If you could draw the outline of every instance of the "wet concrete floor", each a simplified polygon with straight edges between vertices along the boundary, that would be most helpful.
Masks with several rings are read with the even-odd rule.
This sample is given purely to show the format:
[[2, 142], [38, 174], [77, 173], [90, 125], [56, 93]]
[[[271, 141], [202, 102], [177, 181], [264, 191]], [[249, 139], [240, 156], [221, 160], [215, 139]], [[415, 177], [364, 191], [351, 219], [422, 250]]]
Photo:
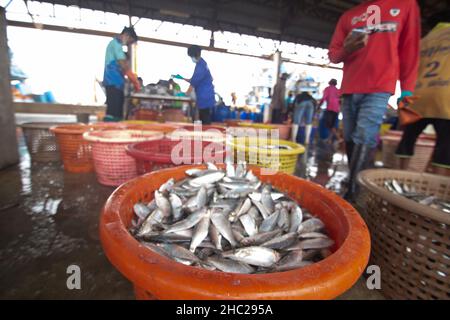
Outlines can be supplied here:
[[[32, 163], [21, 135], [19, 136], [21, 160], [20, 164], [0, 171], [0, 299], [134, 299], [133, 286], [109, 262], [103, 252], [98, 235], [98, 223], [101, 208], [114, 189], [100, 185], [96, 180], [95, 174], [72, 174], [64, 171], [61, 164]], [[322, 184], [330, 189], [340, 192], [340, 184], [346, 175], [346, 159], [334, 146], [320, 141], [315, 148], [299, 159], [297, 174]], [[384, 299], [380, 292], [368, 290], [363, 276], [354, 286], [338, 299]], [[67, 268], [71, 265], [78, 265], [81, 270], [81, 290], [68, 290], [66, 282], [68, 277]]]

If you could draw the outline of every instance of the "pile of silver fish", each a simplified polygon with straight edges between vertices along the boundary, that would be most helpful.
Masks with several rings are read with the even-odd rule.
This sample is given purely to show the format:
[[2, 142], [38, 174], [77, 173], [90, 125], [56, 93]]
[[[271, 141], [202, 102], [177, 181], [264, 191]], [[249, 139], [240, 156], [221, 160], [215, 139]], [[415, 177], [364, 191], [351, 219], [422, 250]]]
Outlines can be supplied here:
[[412, 185], [413, 186], [408, 186], [407, 184], [399, 182], [394, 179], [389, 179], [384, 182], [384, 187], [393, 193], [394, 193], [415, 201], [419, 203], [450, 214], [450, 203], [443, 200], [433, 195], [428, 195], [421, 193], [417, 192], [416, 188]]
[[171, 179], [164, 183], [154, 194], [154, 199], [149, 203], [136, 203], [133, 208], [135, 215], [130, 232], [141, 244], [162, 255], [184, 264], [212, 270], [235, 273], [265, 273], [286, 271], [306, 266], [321, 260], [330, 255], [334, 241], [327, 236], [323, 222], [301, 207], [285, 194], [273, 189], [271, 185], [262, 183], [243, 162], [236, 165], [228, 163], [223, 171], [212, 164], [208, 164], [207, 169], [190, 169], [186, 171], [187, 177], [179, 181]]

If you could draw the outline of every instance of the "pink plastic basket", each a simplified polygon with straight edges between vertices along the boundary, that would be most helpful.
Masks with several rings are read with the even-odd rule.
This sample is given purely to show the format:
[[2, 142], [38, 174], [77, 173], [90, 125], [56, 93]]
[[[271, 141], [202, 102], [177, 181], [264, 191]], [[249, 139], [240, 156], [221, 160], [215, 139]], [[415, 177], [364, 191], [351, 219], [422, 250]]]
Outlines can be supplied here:
[[163, 138], [163, 133], [152, 131], [128, 130], [99, 130], [97, 131], [91, 131], [83, 133], [83, 138], [91, 142], [94, 165], [99, 183], [110, 186], [117, 186], [137, 176], [138, 175], [135, 160], [126, 153], [125, 147], [130, 144], [143, 141], [149, 141]]
[[[126, 152], [136, 160], [138, 174], [142, 174], [183, 164], [198, 164], [206, 162], [223, 163], [225, 159], [225, 145], [222, 143], [216, 143], [205, 141], [197, 142], [193, 140], [187, 142], [191, 152], [190, 156], [183, 156], [182, 163], [179, 162], [180, 159], [174, 158], [178, 155], [172, 155], [172, 151], [183, 142], [178, 140], [173, 140], [165, 138], [165, 139], [141, 142], [126, 146]], [[197, 147], [199, 149], [197, 153], [194, 151]]]

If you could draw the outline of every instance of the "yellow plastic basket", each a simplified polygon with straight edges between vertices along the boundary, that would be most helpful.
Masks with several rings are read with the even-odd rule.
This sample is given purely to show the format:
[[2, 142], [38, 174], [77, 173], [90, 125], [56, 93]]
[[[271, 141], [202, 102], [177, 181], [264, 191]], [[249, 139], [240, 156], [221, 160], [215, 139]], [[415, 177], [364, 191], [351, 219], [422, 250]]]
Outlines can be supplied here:
[[239, 122], [238, 125], [240, 127], [244, 127], [258, 129], [266, 129], [268, 130], [275, 129], [278, 127], [269, 124], [257, 123]]
[[[301, 145], [290, 141], [271, 139], [260, 139], [253, 137], [242, 137], [236, 138], [229, 142], [230, 147], [233, 147], [235, 160], [240, 160], [243, 154], [245, 155], [245, 161], [249, 164], [256, 165], [265, 168], [269, 168], [275, 171], [279, 171], [289, 174], [293, 174], [295, 171], [297, 160], [299, 155], [305, 152], [305, 148]], [[287, 146], [291, 148], [287, 150], [283, 149], [274, 149], [269, 146]]]
[[391, 129], [392, 125], [393, 124], [389, 124], [385, 123], [387, 124], [382, 124], [380, 127], [380, 136], [383, 136]]

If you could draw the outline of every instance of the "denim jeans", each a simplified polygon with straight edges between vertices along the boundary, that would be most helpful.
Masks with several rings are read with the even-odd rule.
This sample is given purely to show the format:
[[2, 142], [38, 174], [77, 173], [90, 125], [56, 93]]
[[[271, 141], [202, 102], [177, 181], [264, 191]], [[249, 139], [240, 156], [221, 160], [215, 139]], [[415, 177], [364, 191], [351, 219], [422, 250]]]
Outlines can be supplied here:
[[377, 135], [379, 132], [383, 117], [387, 109], [388, 101], [391, 95], [390, 93], [386, 93], [357, 94], [352, 94], [344, 95], [344, 99], [342, 108], [344, 129], [344, 139], [348, 142], [352, 141], [356, 144], [367, 145], [372, 148], [377, 145]]
[[301, 125], [302, 123], [303, 118], [305, 123], [303, 124], [308, 125], [312, 124], [313, 120], [314, 112], [314, 105], [312, 101], [305, 101], [303, 102], [295, 105], [294, 111], [293, 122], [294, 124]]

